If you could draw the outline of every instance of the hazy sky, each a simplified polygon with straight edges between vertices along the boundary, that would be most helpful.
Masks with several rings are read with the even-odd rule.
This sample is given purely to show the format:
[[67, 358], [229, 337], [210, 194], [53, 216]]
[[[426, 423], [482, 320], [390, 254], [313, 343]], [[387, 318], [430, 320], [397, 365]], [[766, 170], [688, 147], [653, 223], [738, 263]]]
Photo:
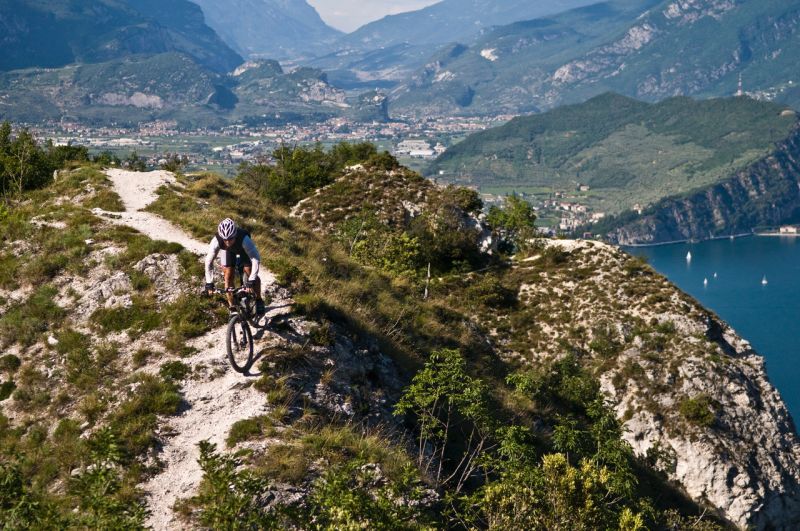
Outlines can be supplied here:
[[338, 29], [349, 32], [368, 22], [379, 19], [386, 15], [395, 14], [418, 9], [437, 2], [440, 0], [308, 0], [317, 10], [326, 23]]

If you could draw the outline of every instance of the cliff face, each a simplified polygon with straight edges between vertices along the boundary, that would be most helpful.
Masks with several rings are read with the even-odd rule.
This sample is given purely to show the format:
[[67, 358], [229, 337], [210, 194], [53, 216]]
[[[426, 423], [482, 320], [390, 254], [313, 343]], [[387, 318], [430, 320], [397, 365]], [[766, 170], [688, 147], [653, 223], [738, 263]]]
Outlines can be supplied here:
[[493, 326], [504, 334], [492, 338], [496, 349], [532, 367], [563, 354], [563, 341], [573, 344], [583, 365], [592, 369], [601, 381], [601, 388], [627, 430], [623, 435], [637, 454], [683, 488], [692, 499], [714, 505], [729, 521], [742, 528], [771, 529], [796, 529], [800, 522], [800, 446], [792, 420], [776, 389], [769, 383], [763, 359], [733, 330], [648, 267], [615, 248], [596, 242], [552, 241], [544, 252], [517, 265], [511, 275], [518, 286], [519, 309], [513, 315], [500, 312]]
[[622, 245], [643, 245], [688, 240], [699, 240], [751, 232], [757, 226], [772, 226], [797, 222], [800, 217], [800, 129], [796, 127], [787, 140], [778, 143], [772, 154], [754, 163], [723, 182], [680, 198], [668, 198], [657, 203], [638, 219], [613, 229], [608, 234], [609, 241]]

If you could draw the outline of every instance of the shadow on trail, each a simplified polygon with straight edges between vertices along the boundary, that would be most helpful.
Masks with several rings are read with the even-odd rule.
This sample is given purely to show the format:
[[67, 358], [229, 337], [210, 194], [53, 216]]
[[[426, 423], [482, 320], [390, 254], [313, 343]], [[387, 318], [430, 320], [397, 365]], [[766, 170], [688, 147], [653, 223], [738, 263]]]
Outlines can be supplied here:
[[[259, 340], [264, 339], [266, 333], [275, 336], [280, 339], [288, 345], [304, 345], [308, 343], [308, 338], [294, 330], [291, 325], [290, 320], [294, 316], [290, 313], [286, 313], [278, 315], [273, 318], [264, 326], [259, 327], [253, 335], [253, 340]], [[260, 349], [254, 356], [252, 361], [242, 374], [246, 377], [257, 377], [262, 376], [264, 372], [257, 369], [253, 370], [254, 367], [258, 367], [259, 363], [270, 349], [268, 346]]]

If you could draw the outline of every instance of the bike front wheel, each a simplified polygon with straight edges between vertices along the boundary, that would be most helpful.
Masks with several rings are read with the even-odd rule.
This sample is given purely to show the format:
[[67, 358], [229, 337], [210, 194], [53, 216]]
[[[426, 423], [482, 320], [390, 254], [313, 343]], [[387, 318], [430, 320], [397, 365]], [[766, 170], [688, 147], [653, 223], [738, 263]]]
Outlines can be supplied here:
[[253, 361], [253, 356], [254, 350], [252, 333], [246, 320], [238, 314], [231, 317], [227, 330], [226, 343], [228, 358], [233, 368], [238, 372], [244, 372], [249, 368]]

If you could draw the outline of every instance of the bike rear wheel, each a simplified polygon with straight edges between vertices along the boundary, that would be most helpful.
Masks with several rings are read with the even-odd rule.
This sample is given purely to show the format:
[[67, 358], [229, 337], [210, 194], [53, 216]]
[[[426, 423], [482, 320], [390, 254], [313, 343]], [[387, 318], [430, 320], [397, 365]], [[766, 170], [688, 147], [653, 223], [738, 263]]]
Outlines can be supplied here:
[[249, 326], [247, 322], [242, 316], [237, 314], [232, 316], [229, 322], [226, 338], [226, 343], [228, 358], [233, 368], [238, 372], [244, 372], [252, 365], [254, 351], [252, 334]]

